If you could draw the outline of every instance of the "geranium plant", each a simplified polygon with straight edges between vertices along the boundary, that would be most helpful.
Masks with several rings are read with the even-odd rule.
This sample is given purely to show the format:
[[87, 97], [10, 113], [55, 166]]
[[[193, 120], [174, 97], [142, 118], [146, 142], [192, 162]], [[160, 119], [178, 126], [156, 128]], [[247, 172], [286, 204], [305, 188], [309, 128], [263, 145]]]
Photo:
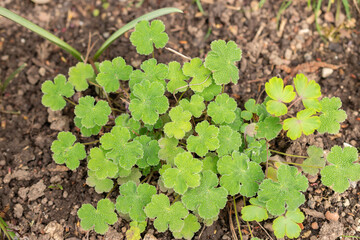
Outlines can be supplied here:
[[[241, 51], [235, 42], [219, 40], [211, 42], [211, 50], [205, 59], [194, 58], [182, 65], [178, 62], [158, 63], [155, 58], [146, 59], [136, 71], [121, 57], [95, 64], [80, 63], [69, 69], [69, 78], [59, 74], [53, 81], [47, 80], [42, 87], [44, 94], [42, 101], [44, 105], [54, 110], [60, 110], [66, 106], [66, 102], [74, 104], [75, 124], [83, 136], [92, 136], [98, 140], [86, 144], [77, 142], [74, 134], [61, 131], [51, 147], [54, 160], [73, 169], [77, 168], [81, 161], [86, 161], [88, 170], [87, 184], [95, 188], [98, 193], [110, 192], [120, 188], [117, 199], [106, 198], [96, 203], [84, 204], [77, 213], [85, 230], [93, 229], [100, 234], [104, 234], [110, 225], [117, 221], [117, 214], [131, 221], [127, 235], [129, 239], [139, 239], [150, 219], [158, 232], [170, 230], [175, 238], [191, 239], [200, 228], [200, 223], [212, 225], [228, 201], [234, 201], [239, 196], [244, 196], [250, 203], [242, 209], [242, 220], [247, 221], [262, 221], [272, 217], [275, 236], [294, 238], [299, 236], [301, 230], [298, 224], [305, 219], [299, 208], [305, 201], [304, 193], [308, 186], [308, 180], [301, 172], [314, 175], [320, 173], [323, 184], [338, 192], [344, 192], [349, 186], [349, 181], [360, 181], [360, 164], [356, 163], [358, 156], [356, 148], [334, 146], [327, 156], [323, 157], [323, 150], [313, 146], [308, 149], [308, 158], [296, 167], [290, 162], [279, 162], [271, 167], [272, 175], [268, 174], [270, 157], [269, 142], [279, 136], [283, 130], [291, 140], [295, 140], [304, 134], [309, 135], [315, 132], [335, 134], [340, 130], [339, 125], [346, 117], [339, 98], [322, 98], [319, 84], [300, 73], [294, 79], [294, 85], [285, 86], [281, 78], [274, 77], [265, 84], [265, 90], [268, 96], [261, 104], [250, 98], [245, 104], [245, 109], [240, 109], [237, 102], [224, 91], [224, 84], [237, 84], [239, 79], [237, 64], [241, 59]], [[165, 26], [160, 20], [151, 22], [145, 21], [138, 22], [130, 38], [139, 54], [150, 54], [166, 45], [169, 36], [164, 32]], [[75, 103], [71, 98], [75, 91], [83, 91], [89, 88], [100, 90], [101, 94], [96, 96], [96, 91], [86, 91], [89, 95], [83, 96]], [[289, 115], [289, 109], [300, 104], [304, 106], [293, 115]]]

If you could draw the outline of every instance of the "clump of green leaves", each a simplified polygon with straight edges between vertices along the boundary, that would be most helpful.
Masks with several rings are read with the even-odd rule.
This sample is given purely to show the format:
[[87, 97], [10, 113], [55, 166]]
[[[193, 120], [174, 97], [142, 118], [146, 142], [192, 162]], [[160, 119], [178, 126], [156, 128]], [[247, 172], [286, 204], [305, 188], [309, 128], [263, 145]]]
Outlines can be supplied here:
[[[66, 165], [72, 170], [78, 167], [82, 159], [87, 158], [88, 177], [85, 182], [99, 193], [113, 191], [116, 182], [119, 186], [119, 195], [116, 200], [108, 198], [99, 201], [96, 209], [90, 204], [84, 204], [77, 213], [85, 230], [94, 229], [97, 233], [104, 234], [110, 225], [115, 223], [118, 218], [115, 209], [123, 218], [131, 220], [130, 227], [126, 233], [128, 239], [140, 239], [148, 218], [152, 220], [156, 230], [160, 232], [170, 230], [175, 238], [191, 239], [200, 228], [201, 224], [211, 225], [231, 197], [245, 196], [251, 203], [241, 210], [243, 221], [263, 221], [271, 217], [275, 218], [273, 225], [275, 237], [297, 238], [301, 230], [298, 225], [305, 219], [299, 208], [305, 201], [304, 191], [308, 188], [307, 178], [290, 162], [278, 162], [273, 165], [269, 164], [271, 153], [269, 149], [270, 141], [278, 137], [283, 130], [291, 140], [314, 133], [338, 133], [340, 124], [346, 117], [345, 111], [340, 110], [341, 102], [338, 98], [324, 98], [320, 101], [321, 94], [320, 87], [314, 80], [310, 81], [301, 73], [294, 78], [294, 85], [285, 86], [282, 78], [272, 78], [264, 85], [268, 96], [262, 104], [252, 99], [247, 100], [244, 109], [240, 109], [237, 102], [226, 93], [221, 92], [222, 84], [235, 83], [239, 80], [236, 64], [241, 58], [241, 51], [233, 41], [226, 42], [222, 40], [212, 42], [210, 52], [205, 59], [195, 58], [183, 64], [171, 62], [167, 65], [152, 58], [143, 62], [139, 69], [134, 70], [120, 57], [92, 65], [81, 63], [70, 69], [68, 82], [65, 76], [59, 74], [53, 81], [46, 81], [43, 85], [43, 104], [55, 110], [62, 110], [68, 101], [74, 103], [75, 124], [80, 130], [83, 137], [93, 136], [96, 140], [87, 144], [93, 146], [85, 150], [85, 144], [77, 143], [75, 135], [69, 132], [60, 132], [51, 147], [55, 162]], [[360, 164], [356, 163], [358, 154], [355, 148], [347, 147], [343, 149], [336, 145], [325, 158], [322, 149], [312, 146], [308, 150], [308, 157], [300, 166], [304, 173], [314, 175], [320, 172], [324, 184], [339, 192], [345, 191], [349, 186], [349, 181], [360, 181]], [[156, 48], [164, 47], [168, 39], [162, 21], [142, 21], [137, 26], [130, 39], [140, 54], [150, 54]], [[75, 91], [82, 91], [90, 87], [88, 95], [80, 97], [75, 103], [70, 99]], [[297, 111], [289, 111], [293, 106]], [[94, 93], [101, 91], [99, 97]]]

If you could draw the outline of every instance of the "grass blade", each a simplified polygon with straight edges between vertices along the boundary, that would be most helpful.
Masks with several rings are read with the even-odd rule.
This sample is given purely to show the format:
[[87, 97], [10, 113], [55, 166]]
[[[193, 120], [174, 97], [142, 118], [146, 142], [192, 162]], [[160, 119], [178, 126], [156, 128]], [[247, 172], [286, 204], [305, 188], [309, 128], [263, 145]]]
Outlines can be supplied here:
[[36, 33], [42, 37], [46, 39], [55, 44], [64, 50], [72, 55], [77, 59], [82, 62], [82, 57], [80, 53], [75, 49], [65, 42], [51, 33], [42, 28], [28, 20], [6, 9], [7, 8], [0, 7], [0, 15], [9, 19]]
[[0, 93], [2, 94], [5, 90], [9, 83], [14, 79], [16, 75], [22, 71], [27, 65], [28, 64], [24, 63], [13, 72], [11, 73], [9, 77], [8, 76], [2, 84], [0, 84]]
[[123, 34], [129, 30], [135, 27], [136, 24], [140, 21], [145, 20], [149, 20], [168, 14], [176, 12], [181, 13], [182, 13], [182, 11], [176, 8], [162, 8], [146, 14], [141, 16], [140, 17], [133, 20], [122, 27], [110, 36], [102, 45], [97, 51], [94, 56], [93, 59], [94, 61], [97, 60], [100, 55], [118, 38]]
[[351, 19], [350, 8], [349, 9], [349, 4], [348, 0], [342, 0], [342, 2], [344, 6], [347, 18], [350, 19]]

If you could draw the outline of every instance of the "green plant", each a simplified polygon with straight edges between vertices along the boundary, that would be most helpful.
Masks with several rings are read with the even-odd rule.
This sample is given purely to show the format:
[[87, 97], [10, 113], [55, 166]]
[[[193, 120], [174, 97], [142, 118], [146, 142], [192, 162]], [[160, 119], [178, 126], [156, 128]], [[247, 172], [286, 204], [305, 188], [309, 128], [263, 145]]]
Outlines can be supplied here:
[[[0, 7], [0, 15], [9, 19], [21, 25], [53, 43], [67, 52], [74, 56], [77, 60], [82, 61], [87, 61], [87, 57], [83, 57], [81, 53], [73, 47], [68, 44], [56, 36], [35, 24], [28, 20], [12, 12], [5, 8]], [[150, 20], [170, 13], [179, 12], [183, 12], [176, 8], [162, 8], [146, 14], [139, 17], [133, 20], [122, 27], [112, 34], [100, 47], [95, 53], [91, 60], [96, 61], [103, 52], [118, 38], [124, 33], [133, 28], [139, 22], [143, 20]], [[106, 2], [103, 3], [106, 4]]]
[[[75, 123], [83, 136], [94, 136], [97, 140], [86, 143], [75, 143], [75, 136], [68, 132], [60, 132], [52, 145], [53, 157], [57, 163], [64, 163], [71, 169], [78, 167], [81, 160], [87, 158], [88, 175], [87, 184], [94, 187], [98, 193], [112, 192], [118, 184], [120, 193], [115, 204], [108, 198], [99, 201], [96, 209], [90, 204], [83, 205], [78, 212], [84, 230], [94, 230], [102, 235], [117, 219], [116, 211], [131, 222], [127, 235], [129, 239], [139, 239], [147, 224], [147, 219], [154, 219], [154, 227], [160, 232], [170, 230], [176, 238], [191, 239], [200, 228], [200, 222], [209, 225], [218, 218], [219, 212], [230, 201], [241, 195], [251, 203], [242, 209], [242, 218], [246, 221], [261, 221], [275, 217], [273, 225], [276, 236], [294, 238], [299, 236], [301, 230], [298, 224], [305, 219], [299, 208], [305, 201], [304, 191], [308, 188], [308, 179], [292, 164], [302, 168], [304, 173], [316, 174], [321, 170], [323, 184], [339, 192], [345, 191], [349, 186], [349, 181], [360, 181], [360, 166], [355, 148], [334, 146], [327, 157], [323, 157], [323, 150], [312, 146], [303, 164], [288, 162], [273, 162], [269, 158], [273, 150], [269, 149], [269, 142], [283, 131], [294, 141], [303, 134], [310, 135], [316, 130], [320, 133], [338, 133], [339, 123], [345, 120], [347, 114], [341, 109], [341, 101], [336, 97], [319, 100], [321, 93], [319, 84], [308, 80], [304, 74], [298, 74], [294, 80], [294, 86], [284, 86], [283, 80], [275, 77], [266, 82], [265, 89], [268, 96], [261, 104], [250, 98], [245, 104], [245, 109], [241, 110], [234, 99], [221, 90], [231, 81], [236, 85], [239, 79], [236, 64], [241, 58], [241, 51], [234, 42], [220, 40], [212, 42], [210, 51], [204, 61], [197, 57], [183, 64], [171, 61], [168, 66], [152, 58], [143, 62], [138, 70], [134, 70], [120, 57], [98, 64], [98, 73], [87, 64], [78, 64], [69, 70], [69, 81], [62, 75], [55, 77], [54, 84], [47, 80], [43, 85], [43, 104], [55, 110], [61, 110], [67, 101], [75, 105]], [[163, 22], [155, 20], [151, 25], [148, 21], [139, 22], [130, 38], [141, 53], [151, 54], [157, 48], [166, 45]], [[101, 89], [104, 97], [82, 96], [76, 104], [70, 99], [74, 91], [85, 91], [90, 86], [96, 86]], [[141, 34], [147, 35], [148, 42], [142, 43]], [[85, 145], [93, 145], [85, 154]], [[292, 115], [294, 105], [299, 110]], [[86, 91], [95, 95], [94, 91]]]
[[1, 96], [9, 84], [16, 76], [18, 74], [28, 65], [25, 63], [23, 64], [10, 74], [11, 75], [6, 78], [6, 79], [2, 81], [0, 79], [0, 94]]
[[11, 240], [15, 239], [16, 235], [9, 227], [5, 221], [0, 217], [0, 239], [5, 239], [5, 237], [10, 240]]

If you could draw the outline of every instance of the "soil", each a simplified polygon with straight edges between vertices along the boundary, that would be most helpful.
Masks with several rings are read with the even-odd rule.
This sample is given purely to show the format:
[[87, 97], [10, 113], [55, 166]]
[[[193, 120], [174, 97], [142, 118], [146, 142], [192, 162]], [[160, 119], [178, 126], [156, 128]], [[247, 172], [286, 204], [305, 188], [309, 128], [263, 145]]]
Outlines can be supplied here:
[[[289, 80], [298, 72], [302, 72], [320, 84], [324, 97], [338, 96], [349, 118], [341, 125], [340, 133], [334, 136], [317, 134], [291, 142], [286, 137], [272, 143], [272, 148], [292, 154], [305, 155], [308, 146], [315, 145], [329, 151], [332, 146], [348, 144], [360, 148], [360, 36], [359, 13], [354, 6], [351, 11], [355, 22], [347, 22], [342, 12], [337, 22], [335, 18], [335, 9], [327, 13], [325, 4], [318, 22], [334, 33], [332, 42], [324, 42], [316, 31], [313, 12], [307, 9], [307, 1], [295, 1], [284, 13], [277, 28], [276, 15], [282, 1], [268, 1], [259, 9], [256, 1], [237, 0], [203, 0], [202, 4], [206, 15], [201, 14], [193, 1], [145, 0], [140, 7], [136, 7], [137, 1], [111, 0], [106, 10], [101, 7], [101, 1], [89, 0], [68, 1], [52, 0], [45, 4], [36, 4], [29, 0], [2, 0], [0, 4], [52, 32], [86, 54], [90, 32], [92, 42], [96, 42], [95, 50], [114, 31], [136, 17], [162, 7], [176, 7], [183, 10], [185, 14], [173, 14], [159, 18], [165, 22], [170, 39], [168, 46], [190, 57], [204, 57], [209, 50], [210, 41], [218, 39], [234, 40], [243, 51], [242, 60], [239, 64], [240, 72], [239, 84], [226, 87], [226, 91], [232, 95], [242, 108], [248, 98], [258, 98], [264, 88], [264, 82], [274, 76], [279, 76]], [[76, 131], [71, 119], [73, 115], [71, 106], [58, 113], [49, 112], [41, 103], [41, 84], [48, 79], [52, 79], [59, 73], [67, 75], [68, 69], [77, 62], [73, 57], [35, 34], [8, 20], [0, 17], [0, 78], [3, 79], [24, 62], [28, 66], [9, 84], [0, 101], [0, 214], [23, 239], [124, 239], [128, 225], [125, 220], [119, 220], [104, 237], [80, 229], [76, 212], [82, 203], [94, 203], [104, 197], [85, 184], [86, 170], [84, 162], [76, 171], [70, 171], [66, 167], [55, 164], [51, 157], [50, 147], [58, 132], [63, 130]], [[310, 185], [305, 194], [307, 201], [301, 208], [306, 218], [302, 225], [301, 239], [339, 239], [343, 235], [360, 237], [360, 184], [352, 183], [350, 188], [341, 195], [322, 185], [318, 177], [309, 177]], [[234, 215], [229, 213], [232, 204], [228, 204], [212, 227], [204, 227], [196, 234], [195, 239], [235, 239], [237, 228]], [[129, 33], [119, 39], [101, 56], [101, 60], [122, 56], [136, 68], [144, 58], [137, 55], [129, 40]], [[254, 235], [263, 239], [275, 239], [270, 222], [250, 223]], [[147, 239], [173, 239], [171, 233], [158, 233], [150, 224], [143, 235]], [[165, 50], [156, 52], [159, 61], [166, 63], [172, 60], [185, 60]], [[241, 226], [244, 239], [251, 239], [246, 223], [242, 221]], [[92, 13], [95, 8], [101, 11], [96, 18]], [[243, 204], [241, 200], [237, 202], [239, 212]], [[118, 193], [114, 192], [110, 198], [114, 200]]]

